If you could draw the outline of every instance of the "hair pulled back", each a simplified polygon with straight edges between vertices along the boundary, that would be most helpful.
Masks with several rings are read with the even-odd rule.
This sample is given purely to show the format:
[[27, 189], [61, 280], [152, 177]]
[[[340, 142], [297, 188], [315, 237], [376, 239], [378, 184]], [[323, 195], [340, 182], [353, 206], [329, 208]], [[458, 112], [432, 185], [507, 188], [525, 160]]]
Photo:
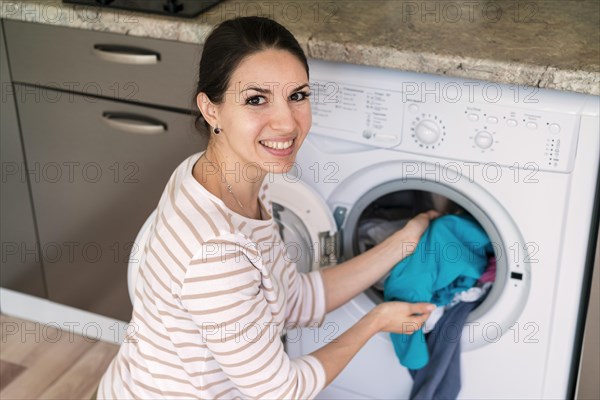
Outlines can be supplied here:
[[[224, 21], [214, 28], [207, 38], [204, 45], [199, 66], [198, 83], [192, 104], [196, 105], [196, 96], [201, 92], [205, 93], [213, 104], [221, 104], [233, 73], [243, 59], [263, 50], [272, 49], [289, 51], [292, 55], [296, 56], [305, 68], [308, 77], [309, 69], [306, 56], [295, 37], [285, 27], [273, 20], [263, 17], [252, 16], [248, 17], [240, 17]], [[208, 124], [200, 114], [196, 120], [195, 126], [200, 130], [208, 130]]]

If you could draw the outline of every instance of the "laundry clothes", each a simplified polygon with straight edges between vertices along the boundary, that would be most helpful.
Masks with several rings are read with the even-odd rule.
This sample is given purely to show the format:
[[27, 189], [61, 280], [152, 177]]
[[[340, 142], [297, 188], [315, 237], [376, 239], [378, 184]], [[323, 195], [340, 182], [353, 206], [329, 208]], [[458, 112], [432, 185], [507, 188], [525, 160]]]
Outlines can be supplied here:
[[460, 346], [462, 330], [469, 313], [480, 304], [483, 298], [475, 302], [462, 302], [447, 310], [437, 324], [435, 329], [427, 335], [426, 342], [430, 352], [430, 361], [424, 368], [410, 371], [414, 381], [410, 396], [410, 399], [436, 400], [440, 399], [456, 399], [461, 387], [460, 360]]
[[447, 308], [453, 307], [461, 302], [474, 302], [480, 299], [483, 295], [487, 293], [488, 289], [491, 287], [492, 283], [488, 282], [480, 286], [476, 286], [459, 293], [455, 294], [454, 298], [451, 301], [446, 307]]
[[438, 322], [442, 317], [443, 316], [445, 311], [445, 307], [436, 307], [430, 314], [428, 318], [425, 322], [422, 327], [423, 333], [427, 333], [433, 330]]
[[358, 229], [358, 241], [359, 249], [361, 253], [366, 251], [370, 248], [384, 241], [388, 237], [405, 226], [409, 220], [408, 219], [394, 220], [387, 220], [379, 218], [373, 218], [362, 221]]
[[[384, 301], [431, 302], [439, 306], [443, 306], [451, 302], [455, 294], [473, 287], [488, 264], [488, 255], [494, 253], [489, 239], [485, 232], [473, 218], [468, 216], [448, 215], [433, 220], [429, 227], [424, 233], [413, 254], [400, 262], [393, 268], [384, 286]], [[419, 330], [412, 335], [390, 334], [397, 355], [402, 365], [410, 369], [419, 369], [426, 365], [429, 359], [423, 332]]]
[[[438, 321], [440, 321], [445, 311], [463, 302], [473, 302], [477, 301], [486, 295], [493, 284], [490, 282], [486, 282], [480, 286], [476, 286], [462, 292], [456, 294], [449, 304], [444, 307], [437, 307], [430, 315], [423, 326], [422, 329], [424, 333], [430, 333], [437, 325]], [[478, 285], [482, 282], [480, 278]]]
[[488, 261], [488, 264], [484, 272], [479, 279], [479, 282], [482, 283], [494, 282], [495, 281], [496, 273], [496, 258], [494, 257], [490, 257]]
[[[359, 251], [363, 253], [373, 247], [382, 242], [391, 235], [405, 226], [409, 220], [408, 219], [396, 220], [388, 220], [377, 218], [373, 218], [362, 221], [358, 229], [358, 243]], [[385, 281], [389, 275], [388, 273], [373, 285], [377, 289], [383, 291]]]

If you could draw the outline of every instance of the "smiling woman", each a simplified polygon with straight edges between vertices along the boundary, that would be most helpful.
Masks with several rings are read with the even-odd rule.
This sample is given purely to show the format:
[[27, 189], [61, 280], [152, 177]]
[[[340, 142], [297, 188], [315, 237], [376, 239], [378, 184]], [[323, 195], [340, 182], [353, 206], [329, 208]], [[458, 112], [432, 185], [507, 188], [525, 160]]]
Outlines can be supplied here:
[[99, 399], [134, 398], [314, 398], [348, 363], [369, 338], [380, 331], [409, 333], [424, 322], [432, 309], [432, 305], [391, 302], [380, 305], [335, 341], [311, 354], [295, 359], [288, 358], [280, 339], [285, 327], [320, 325], [326, 313], [338, 307], [380, 279], [403, 257], [404, 241], [418, 241], [435, 212], [420, 214], [385, 242], [349, 261], [326, 270], [298, 273], [294, 263], [287, 260], [270, 199], [267, 174], [285, 172], [291, 167], [311, 125], [309, 74], [306, 57], [293, 35], [275, 21], [258, 17], [246, 17], [222, 22], [207, 38], [201, 59], [196, 103], [202, 116], [199, 125], [210, 137], [207, 149], [184, 160], [172, 175], [159, 202], [143, 254], [135, 287], [131, 331], [101, 380], [97, 395]]
[[[214, 134], [209, 140], [208, 148], [194, 168], [194, 175], [209, 191], [222, 199], [232, 210], [251, 218], [260, 219], [260, 209], [256, 200], [265, 175], [269, 171], [277, 173], [285, 172], [292, 166], [298, 150], [306, 136], [311, 124], [311, 108], [308, 99], [308, 70], [295, 54], [276, 48], [268, 48], [245, 57], [231, 75], [229, 85], [221, 102], [216, 104], [205, 91], [198, 94], [197, 103], [206, 122]], [[224, 171], [243, 171], [246, 166], [254, 167], [258, 179], [245, 179], [247, 174], [234, 175], [226, 183], [220, 173], [216, 175], [211, 167]]]

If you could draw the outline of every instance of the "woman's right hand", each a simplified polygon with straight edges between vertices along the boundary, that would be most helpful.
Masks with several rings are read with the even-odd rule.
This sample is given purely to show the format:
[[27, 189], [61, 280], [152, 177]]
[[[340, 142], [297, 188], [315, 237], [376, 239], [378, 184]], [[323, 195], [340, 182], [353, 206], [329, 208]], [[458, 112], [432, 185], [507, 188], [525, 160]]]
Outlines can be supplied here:
[[411, 334], [420, 329], [427, 319], [432, 311], [435, 309], [435, 305], [428, 303], [410, 303], [398, 301], [390, 301], [379, 304], [371, 311], [377, 322], [379, 331], [402, 334]]

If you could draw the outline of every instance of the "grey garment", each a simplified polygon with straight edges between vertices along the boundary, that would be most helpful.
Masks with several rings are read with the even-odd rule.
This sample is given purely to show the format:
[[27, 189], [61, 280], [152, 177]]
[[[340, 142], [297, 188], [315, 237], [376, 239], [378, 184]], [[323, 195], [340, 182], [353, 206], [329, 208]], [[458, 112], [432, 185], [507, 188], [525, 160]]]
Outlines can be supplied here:
[[[394, 220], [390, 221], [376, 218], [361, 220], [358, 229], [358, 243], [359, 251], [362, 253], [382, 242], [388, 237], [405, 226], [410, 219]], [[389, 275], [389, 272], [373, 285], [377, 289], [383, 291], [385, 281]]]
[[469, 313], [482, 302], [483, 298], [475, 302], [462, 302], [445, 311], [444, 315], [437, 323], [435, 327], [426, 337], [427, 346], [429, 350], [430, 360], [426, 366], [418, 370], [410, 370], [414, 382], [410, 395], [410, 399], [439, 400], [456, 399], [461, 387], [460, 356], [460, 345], [462, 330]]
[[387, 220], [379, 218], [372, 218], [360, 221], [358, 228], [358, 246], [361, 253], [382, 242], [388, 237], [405, 226], [410, 219], [392, 220]]

